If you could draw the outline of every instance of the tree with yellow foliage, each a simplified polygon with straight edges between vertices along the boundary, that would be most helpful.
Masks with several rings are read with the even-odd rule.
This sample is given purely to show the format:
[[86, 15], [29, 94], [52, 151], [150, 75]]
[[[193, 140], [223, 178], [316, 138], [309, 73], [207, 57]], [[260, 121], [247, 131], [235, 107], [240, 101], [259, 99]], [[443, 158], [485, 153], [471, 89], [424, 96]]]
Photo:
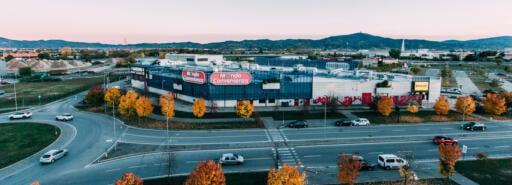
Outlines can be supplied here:
[[225, 179], [225, 177], [220, 164], [215, 162], [211, 160], [208, 160], [204, 162], [199, 162], [194, 170], [189, 176], [186, 181], [184, 185], [224, 185], [226, 184]]
[[361, 163], [357, 157], [353, 155], [346, 155], [345, 153], [341, 153], [338, 157], [338, 163], [337, 168], [338, 166], [338, 172], [336, 176], [340, 182], [346, 184], [350, 185], [354, 185], [355, 184], [355, 180], [358, 175], [359, 170], [363, 167]]
[[465, 114], [469, 114], [473, 113], [476, 109], [476, 104], [472, 97], [471, 96], [467, 96], [465, 97], [461, 97], [457, 98], [457, 100], [455, 106], [457, 111], [462, 112]]
[[110, 106], [118, 105], [120, 100], [121, 94], [119, 90], [120, 89], [115, 88], [111, 87], [113, 88], [108, 88], [105, 94], [104, 99], [106, 103]]
[[138, 95], [136, 92], [132, 91], [128, 91], [125, 95], [121, 96], [119, 106], [119, 110], [120, 114], [125, 116], [130, 117], [134, 116], [136, 112], [135, 107], [135, 103], [137, 100]]
[[114, 185], [143, 185], [143, 180], [140, 178], [136, 176], [131, 172], [127, 173], [125, 173], [122, 178], [117, 180]]
[[408, 104], [406, 108], [409, 112], [413, 113], [417, 113], [419, 110], [419, 105], [413, 104]]
[[247, 101], [242, 101], [238, 103], [235, 110], [236, 114], [242, 118], [247, 118], [251, 117], [252, 114], [254, 110], [254, 106], [249, 103], [251, 102]]
[[379, 99], [377, 103], [377, 108], [378, 112], [379, 112], [384, 116], [389, 116], [392, 110], [392, 108], [394, 105], [394, 104], [393, 100], [389, 97], [383, 97]]
[[40, 185], [38, 181], [31, 183], [31, 185]]
[[161, 107], [161, 111], [164, 116], [167, 119], [172, 119], [175, 115], [175, 111], [174, 96], [170, 93], [166, 93], [168, 94], [162, 95], [160, 96], [159, 103]]
[[460, 159], [461, 151], [458, 146], [459, 145], [453, 144], [440, 144], [439, 146], [438, 144], [439, 154], [439, 160], [440, 168], [438, 172], [442, 175], [448, 178], [454, 174], [455, 170], [455, 166], [456, 162]]
[[143, 97], [138, 98], [136, 102], [135, 101], [135, 106], [136, 112], [139, 117], [146, 117], [150, 114], [152, 113], [153, 109], [153, 105], [152, 105], [150, 100], [146, 97], [142, 96]]
[[199, 118], [203, 117], [206, 111], [205, 100], [202, 98], [200, 98], [194, 102], [192, 106], [192, 111], [194, 116]]
[[306, 183], [306, 173], [304, 172], [300, 173], [297, 169], [297, 167], [291, 166], [286, 163], [284, 163], [282, 168], [280, 169], [273, 169], [268, 172], [267, 185], [305, 185]]
[[450, 109], [449, 104], [445, 96], [440, 96], [434, 105], [433, 108], [435, 110], [436, 114], [441, 115], [447, 115], [449, 113]]
[[65, 58], [63, 59], [67, 58], [67, 57], [72, 55], [72, 49], [69, 47], [65, 47], [60, 49], [60, 54], [61, 58]]
[[489, 113], [495, 115], [500, 115], [505, 112], [507, 111], [507, 107], [505, 106], [506, 100], [505, 102], [505, 98], [494, 93], [488, 93], [485, 98], [481, 101], [485, 110]]
[[411, 184], [409, 183], [413, 182], [415, 174], [414, 171], [413, 171], [408, 168], [406, 168], [400, 167], [398, 170], [401, 177], [405, 178], [404, 179], [405, 184]]

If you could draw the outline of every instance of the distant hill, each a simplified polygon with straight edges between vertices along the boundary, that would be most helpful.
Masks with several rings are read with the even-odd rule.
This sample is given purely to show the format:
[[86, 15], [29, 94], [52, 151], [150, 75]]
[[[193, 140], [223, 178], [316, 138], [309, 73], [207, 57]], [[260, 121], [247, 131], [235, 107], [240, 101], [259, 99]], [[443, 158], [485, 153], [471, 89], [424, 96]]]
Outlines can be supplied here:
[[[268, 40], [268, 39], [253, 40], [231, 41], [218, 42], [203, 44], [191, 42], [161, 43], [144, 43], [124, 45], [78, 42], [73, 42], [61, 40], [40, 40], [34, 41], [16, 40], [12, 40], [0, 37], [0, 47], [33, 48], [59, 48], [67, 46], [74, 48], [188, 48], [211, 49], [227, 49], [250, 48], [259, 48], [282, 49], [290, 48], [301, 49], [342, 49], [346, 48], [353, 49], [372, 49], [397, 48], [401, 48], [402, 39], [394, 39], [377, 36], [364, 33], [354, 33], [354, 34], [335, 36], [325, 38], [317, 40], [305, 39]], [[450, 40], [441, 42], [424, 40], [410, 39], [406, 39], [406, 49], [495, 49], [512, 48], [512, 36], [495, 37], [464, 41]]]

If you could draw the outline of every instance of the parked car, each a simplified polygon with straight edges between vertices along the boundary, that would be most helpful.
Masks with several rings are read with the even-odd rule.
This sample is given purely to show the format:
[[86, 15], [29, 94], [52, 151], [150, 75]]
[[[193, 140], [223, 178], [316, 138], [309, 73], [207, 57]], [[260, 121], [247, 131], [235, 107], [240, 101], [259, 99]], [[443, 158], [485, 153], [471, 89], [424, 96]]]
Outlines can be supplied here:
[[0, 91], [0, 95], [6, 94], [5, 93], [5, 91], [1, 90]]
[[397, 169], [403, 167], [403, 168], [407, 168], [408, 167], [408, 163], [406, 160], [396, 156], [397, 155], [391, 154], [382, 154], [378, 156], [378, 164], [381, 168], [388, 169]]
[[486, 128], [485, 124], [484, 123], [471, 122], [464, 124], [459, 127], [465, 130], [472, 130], [470, 131], [476, 130], [480, 130], [484, 131]]
[[238, 154], [229, 153], [225, 153], [220, 157], [219, 162], [222, 165], [228, 165], [232, 164], [241, 165], [244, 161], [244, 157]]
[[353, 120], [347, 119], [341, 119], [343, 120], [339, 120], [335, 122], [335, 125], [338, 126], [353, 126]]
[[357, 161], [358, 159], [361, 165], [361, 169], [359, 170], [369, 170], [373, 171], [377, 165], [373, 163], [369, 163], [364, 157], [357, 155], [352, 156], [357, 159]]
[[6, 81], [1, 81], [0, 84], [3, 85], [12, 84], [10, 82]]
[[29, 118], [33, 115], [32, 114], [31, 112], [18, 112], [11, 114], [7, 117], [12, 120], [13, 119], [24, 119]]
[[288, 127], [293, 128], [305, 128], [309, 127], [309, 123], [307, 121], [303, 120], [299, 120], [295, 121], [288, 123]]
[[67, 155], [68, 151], [67, 149], [62, 149], [58, 150], [54, 149], [45, 153], [40, 159], [40, 163], [53, 163], [57, 160]]
[[357, 118], [353, 120], [353, 125], [356, 126], [369, 126], [370, 124], [369, 120], [365, 118]]
[[74, 116], [69, 113], [63, 113], [65, 114], [58, 115], [56, 116], [56, 120], [61, 121], [68, 121], [73, 120]]
[[434, 136], [432, 139], [433, 143], [436, 144], [453, 144], [457, 145], [458, 144], [458, 140], [448, 137], [444, 136]]

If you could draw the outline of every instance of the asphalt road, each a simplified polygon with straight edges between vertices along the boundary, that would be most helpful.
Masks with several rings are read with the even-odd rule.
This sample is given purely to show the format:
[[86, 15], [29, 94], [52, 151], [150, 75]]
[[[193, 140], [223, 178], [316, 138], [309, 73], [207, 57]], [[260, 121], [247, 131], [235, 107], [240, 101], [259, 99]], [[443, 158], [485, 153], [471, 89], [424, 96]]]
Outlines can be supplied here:
[[[351, 127], [335, 127], [332, 122], [324, 129], [322, 120], [311, 120], [311, 128], [297, 129], [286, 128], [280, 129], [220, 130], [204, 131], [170, 131], [170, 144], [175, 145], [206, 146], [200, 150], [175, 152], [169, 165], [169, 153], [150, 153], [115, 159], [99, 163], [92, 163], [113, 145], [115, 138], [113, 132], [113, 119], [105, 115], [77, 111], [71, 106], [77, 102], [73, 97], [61, 101], [33, 109], [33, 117], [28, 121], [43, 122], [59, 126], [63, 130], [62, 135], [50, 148], [60, 148], [65, 147], [69, 149], [69, 155], [51, 165], [42, 165], [38, 163], [39, 153], [10, 167], [0, 170], [0, 184], [17, 185], [25, 185], [37, 180], [44, 184], [56, 185], [65, 184], [87, 185], [92, 184], [111, 184], [128, 171], [144, 178], [164, 177], [171, 168], [173, 174], [184, 175], [191, 172], [198, 162], [209, 159], [217, 160], [222, 153], [234, 152], [243, 155], [247, 162], [239, 166], [223, 166], [224, 172], [262, 171], [275, 167], [275, 155], [279, 156], [279, 161], [295, 164], [300, 161], [302, 169], [331, 171], [324, 177], [332, 178], [332, 170], [335, 169], [337, 155], [341, 152], [349, 153], [357, 152], [365, 157], [371, 162], [376, 162], [377, 155], [383, 153], [412, 153], [414, 157], [413, 163], [425, 171], [421, 175], [435, 174], [436, 162], [438, 155], [436, 146], [429, 139], [435, 135], [448, 135], [459, 139], [460, 145], [468, 145], [468, 158], [477, 152], [487, 152], [492, 157], [503, 157], [512, 155], [512, 125], [508, 122], [487, 122], [488, 130], [475, 132], [460, 130], [458, 122], [450, 123], [390, 125]], [[128, 127], [116, 122], [116, 133], [120, 142], [161, 145], [167, 143], [166, 131]], [[396, 172], [378, 170], [374, 172], [363, 172], [362, 180], [395, 178]], [[75, 116], [75, 120], [68, 122], [55, 122], [55, 114], [70, 112]], [[244, 147], [219, 149], [209, 149], [208, 144], [237, 144]], [[257, 143], [277, 144], [275, 148], [267, 147], [258, 147]], [[0, 114], [0, 122], [10, 122], [5, 114]], [[309, 180], [321, 181], [322, 176], [316, 176]]]

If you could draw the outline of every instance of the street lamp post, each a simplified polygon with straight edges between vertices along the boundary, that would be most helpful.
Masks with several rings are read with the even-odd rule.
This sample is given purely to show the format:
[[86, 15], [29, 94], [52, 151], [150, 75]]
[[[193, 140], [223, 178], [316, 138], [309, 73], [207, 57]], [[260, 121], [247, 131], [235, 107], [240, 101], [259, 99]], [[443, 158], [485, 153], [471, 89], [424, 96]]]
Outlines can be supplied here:
[[328, 98], [325, 94], [324, 109], [324, 126], [323, 130], [324, 140], [326, 137], [326, 109], [328, 101]]
[[164, 84], [165, 80], [162, 80], [161, 86], [161, 90], [164, 90]]
[[14, 88], [15, 102], [15, 110], [18, 111], [17, 96], [16, 87], [17, 77], [15, 72], [14, 77], [15, 75], [15, 80], [13, 84]]

